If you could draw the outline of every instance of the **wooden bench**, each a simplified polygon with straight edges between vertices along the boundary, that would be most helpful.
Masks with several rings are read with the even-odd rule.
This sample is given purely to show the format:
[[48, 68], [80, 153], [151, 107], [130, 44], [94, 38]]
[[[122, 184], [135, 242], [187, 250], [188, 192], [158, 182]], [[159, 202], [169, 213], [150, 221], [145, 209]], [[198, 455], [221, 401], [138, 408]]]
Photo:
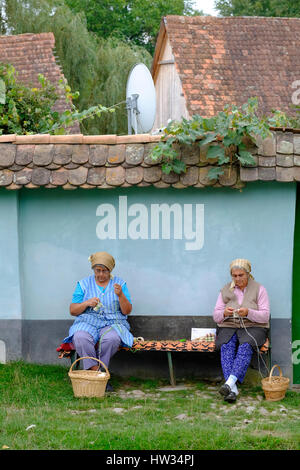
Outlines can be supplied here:
[[[200, 352], [211, 353], [215, 352], [215, 341], [213, 340], [205, 341], [207, 340], [196, 340], [198, 341], [187, 340], [135, 340], [131, 348], [119, 348], [121, 349], [134, 352], [158, 351], [167, 353], [167, 357], [169, 370], [170, 382], [172, 386], [176, 386], [176, 381], [174, 371], [172, 357], [172, 352]], [[57, 350], [59, 353], [59, 358], [69, 357], [72, 365], [76, 358], [76, 349], [70, 349], [62, 344]], [[270, 343], [268, 338], [264, 344], [260, 349], [260, 353], [268, 356], [268, 363], [270, 360], [269, 354], [270, 350]]]

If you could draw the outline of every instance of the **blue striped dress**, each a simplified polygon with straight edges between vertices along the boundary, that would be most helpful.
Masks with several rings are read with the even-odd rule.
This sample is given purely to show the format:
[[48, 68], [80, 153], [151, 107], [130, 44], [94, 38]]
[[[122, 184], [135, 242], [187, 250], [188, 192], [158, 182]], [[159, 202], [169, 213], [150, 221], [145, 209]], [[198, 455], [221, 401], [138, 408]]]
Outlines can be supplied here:
[[80, 331], [85, 331], [91, 334], [93, 337], [95, 344], [100, 340], [100, 329], [109, 326], [113, 328], [121, 338], [121, 346], [131, 347], [133, 343], [133, 336], [130, 331], [130, 326], [127, 320], [127, 316], [122, 314], [120, 307], [118, 296], [114, 293], [114, 283], [124, 285], [125, 281], [119, 277], [115, 276], [111, 279], [104, 292], [100, 292], [95, 281], [95, 276], [91, 275], [78, 282], [84, 294], [83, 301], [96, 297], [100, 298], [102, 305], [97, 313], [92, 307], [88, 307], [83, 313], [77, 316], [72, 326], [70, 327], [69, 334], [63, 341], [63, 343], [72, 342], [72, 339], [75, 332]]

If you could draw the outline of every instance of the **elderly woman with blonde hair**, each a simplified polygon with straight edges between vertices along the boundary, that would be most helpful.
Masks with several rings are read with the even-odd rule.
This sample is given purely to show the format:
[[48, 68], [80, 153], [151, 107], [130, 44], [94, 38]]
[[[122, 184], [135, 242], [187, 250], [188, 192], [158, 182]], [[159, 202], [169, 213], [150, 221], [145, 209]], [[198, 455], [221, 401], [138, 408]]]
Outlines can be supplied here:
[[232, 281], [224, 286], [219, 294], [213, 314], [214, 321], [217, 323], [216, 338], [216, 350], [221, 350], [221, 364], [225, 382], [221, 387], [219, 391], [226, 402], [235, 402], [238, 394], [237, 382], [242, 383], [252, 358], [253, 353], [261, 346], [265, 343], [268, 333], [270, 312], [268, 295], [266, 289], [260, 284], [255, 281], [251, 273], [251, 265], [249, 261], [245, 259], [236, 259], [230, 263], [230, 272]]
[[[126, 318], [132, 311], [131, 298], [125, 281], [119, 277], [111, 274], [115, 264], [115, 259], [107, 252], [96, 252], [89, 257], [94, 274], [83, 279], [77, 283], [70, 306], [70, 314], [76, 318], [69, 331], [69, 335], [62, 341], [65, 343], [72, 342], [77, 352], [80, 357], [88, 356], [94, 358], [98, 357], [108, 368], [111, 357], [117, 352], [120, 345], [131, 347], [133, 343], [133, 336], [130, 332], [130, 326]], [[99, 362], [93, 359], [83, 359], [84, 369], [98, 370]]]

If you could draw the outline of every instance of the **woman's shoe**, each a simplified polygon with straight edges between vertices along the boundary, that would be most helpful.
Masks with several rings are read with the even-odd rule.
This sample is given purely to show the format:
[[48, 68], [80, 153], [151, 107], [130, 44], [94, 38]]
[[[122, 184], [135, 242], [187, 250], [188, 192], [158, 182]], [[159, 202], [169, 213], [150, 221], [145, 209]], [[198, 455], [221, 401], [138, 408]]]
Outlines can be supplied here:
[[220, 387], [219, 392], [223, 397], [224, 397], [228, 396], [231, 392], [231, 389], [228, 384], [224, 384]]
[[232, 403], [236, 401], [237, 396], [235, 392], [231, 391], [228, 395], [224, 397], [224, 400], [230, 403]]

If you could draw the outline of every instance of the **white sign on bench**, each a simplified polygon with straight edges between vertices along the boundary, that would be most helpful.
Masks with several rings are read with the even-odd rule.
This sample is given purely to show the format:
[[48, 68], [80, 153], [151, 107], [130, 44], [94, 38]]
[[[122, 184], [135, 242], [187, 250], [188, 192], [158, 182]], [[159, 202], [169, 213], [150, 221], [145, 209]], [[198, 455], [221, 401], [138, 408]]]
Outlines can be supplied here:
[[206, 340], [209, 341], [213, 341], [215, 340], [216, 330], [215, 328], [192, 328], [191, 331], [191, 340], [198, 341]]

